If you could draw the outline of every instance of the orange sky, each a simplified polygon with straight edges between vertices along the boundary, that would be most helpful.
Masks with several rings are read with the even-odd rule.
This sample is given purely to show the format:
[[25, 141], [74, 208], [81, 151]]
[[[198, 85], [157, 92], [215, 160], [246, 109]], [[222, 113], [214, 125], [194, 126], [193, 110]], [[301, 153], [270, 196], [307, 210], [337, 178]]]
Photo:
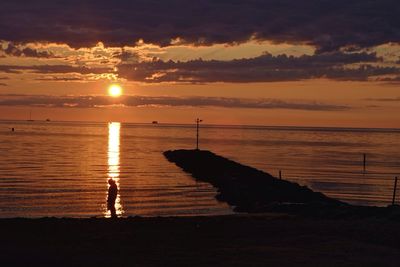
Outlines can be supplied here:
[[[209, 45], [184, 44], [177, 40], [166, 46], [138, 41], [126, 46], [106, 46], [100, 42], [92, 47], [74, 48], [65, 43], [38, 42], [15, 43], [0, 39], [0, 119], [13, 120], [25, 120], [31, 110], [34, 119], [41, 120], [48, 118], [55, 120], [94, 121], [148, 122], [155, 121], [172, 123], [192, 123], [195, 117], [202, 117], [206, 123], [217, 124], [277, 125], [368, 127], [400, 128], [399, 68], [400, 46], [391, 42], [355, 51], [340, 50], [320, 53], [315, 45], [250, 39], [245, 42], [234, 44], [220, 43]], [[107, 100], [107, 88], [114, 83], [122, 85], [125, 98]]]

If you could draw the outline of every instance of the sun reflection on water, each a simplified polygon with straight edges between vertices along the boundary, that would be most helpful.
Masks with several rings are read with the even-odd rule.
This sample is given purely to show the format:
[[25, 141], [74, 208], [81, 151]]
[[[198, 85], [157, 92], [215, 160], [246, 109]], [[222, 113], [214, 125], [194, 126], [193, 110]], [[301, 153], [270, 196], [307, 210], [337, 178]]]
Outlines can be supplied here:
[[[119, 180], [120, 172], [120, 130], [121, 124], [118, 122], [110, 122], [108, 125], [109, 132], [108, 135], [108, 176], [107, 180], [112, 178], [116, 183], [120, 190], [120, 178]], [[123, 213], [123, 208], [121, 202], [120, 194], [118, 190], [118, 194], [115, 203], [115, 207], [117, 216], [121, 216]], [[105, 214], [106, 218], [111, 216], [110, 212], [106, 207]]]

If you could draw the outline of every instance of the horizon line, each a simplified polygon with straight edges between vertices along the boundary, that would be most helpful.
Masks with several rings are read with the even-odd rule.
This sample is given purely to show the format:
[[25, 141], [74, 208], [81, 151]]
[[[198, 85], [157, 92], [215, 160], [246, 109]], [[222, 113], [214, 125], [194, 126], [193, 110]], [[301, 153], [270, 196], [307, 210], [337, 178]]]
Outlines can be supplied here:
[[[389, 130], [400, 131], [400, 128], [386, 127], [359, 127], [337, 126], [309, 126], [287, 125], [274, 125], [240, 124], [227, 124], [205, 123], [200, 124], [204, 127], [216, 127], [220, 126], [225, 127], [234, 127], [257, 128], [286, 128], [309, 129], [335, 129], [340, 130], [340, 129], [363, 130]], [[46, 119], [40, 119], [29, 121], [25, 119], [0, 119], [0, 122], [30, 122], [59, 123], [83, 123], [106, 124], [116, 122], [123, 124], [149, 125], [179, 126], [191, 126], [196, 125], [195, 120], [193, 120], [193, 123], [186, 123], [164, 122], [158, 122], [155, 124], [151, 122], [132, 122], [110, 121], [97, 121], [81, 120], [83, 121], [75, 120], [54, 120], [46, 121]]]

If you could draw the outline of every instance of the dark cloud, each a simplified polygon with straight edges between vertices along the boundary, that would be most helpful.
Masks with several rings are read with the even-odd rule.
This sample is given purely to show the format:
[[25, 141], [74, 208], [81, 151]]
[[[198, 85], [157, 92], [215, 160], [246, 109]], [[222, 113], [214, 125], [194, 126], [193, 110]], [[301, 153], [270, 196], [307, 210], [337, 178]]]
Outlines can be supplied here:
[[38, 51], [38, 50], [27, 47], [18, 47], [11, 43], [9, 43], [6, 48], [2, 48], [0, 45], [0, 51], [3, 51], [6, 55], [19, 57], [22, 56], [29, 57], [44, 58], [48, 58], [55, 57], [52, 53], [45, 51]]
[[267, 109], [289, 109], [315, 111], [341, 111], [351, 109], [347, 106], [314, 102], [296, 101], [287, 101], [276, 99], [250, 99], [236, 98], [214, 97], [170, 97], [130, 96], [126, 96], [115, 99], [107, 96], [57, 96], [35, 95], [3, 95], [0, 99], [0, 106], [34, 106], [57, 107], [78, 107], [83, 108], [104, 107], [116, 105], [121, 105], [129, 107], [154, 106], [169, 106], [178, 107], [182, 106], [199, 107], [211, 107], [238, 108]]
[[[307, 79], [322, 78], [337, 80], [345, 80], [364, 81], [371, 78], [380, 81], [387, 78], [378, 76], [385, 75], [399, 75], [400, 68], [378, 66], [382, 60], [373, 53], [359, 52], [361, 53], [327, 52], [309, 56], [305, 55], [298, 57], [283, 55], [274, 56], [267, 54], [254, 58], [238, 59], [228, 61], [214, 60], [204, 60], [200, 59], [182, 62], [178, 61], [164, 61], [156, 59], [152, 61], [139, 61], [136, 54], [123, 52], [112, 55], [124, 60], [117, 67], [116, 71], [109, 67], [95, 67], [64, 65], [35, 65], [31, 66], [9, 65], [0, 65], [0, 72], [9, 73], [18, 73], [27, 72], [39, 74], [48, 74], [35, 80], [48, 81], [78, 81], [84, 79], [80, 77], [68, 77], [68, 74], [96, 74], [113, 73], [128, 80], [150, 83], [169, 82], [191, 83], [234, 82], [240, 83], [255, 82], [294, 81]], [[64, 77], [53, 76], [63, 74]]]
[[0, 72], [11, 73], [19, 73], [22, 71], [29, 71], [33, 73], [43, 74], [64, 73], [68, 73], [91, 74], [96, 74], [109, 73], [113, 72], [113, 69], [105, 67], [91, 68], [84, 66], [57, 65], [36, 65], [30, 66], [8, 65], [0, 65]]
[[[184, 62], [167, 61], [155, 60], [147, 62], [139, 62], [128, 64], [123, 63], [118, 66], [118, 73], [120, 77], [135, 81], [150, 82], [189, 82], [193, 83], [214, 82], [262, 82], [285, 81], [292, 81], [316, 78], [325, 78], [339, 80], [359, 80], [363, 81], [371, 77], [379, 75], [399, 73], [399, 69], [394, 67], [380, 67], [366, 64], [379, 62], [382, 60], [376, 57], [376, 53], [352, 53], [332, 52], [330, 53], [323, 53], [310, 56], [306, 55], [299, 57], [288, 56], [284, 55], [274, 56], [267, 54], [259, 57], [248, 59], [239, 59], [228, 61], [223, 61], [211, 60], [205, 61], [200, 59]], [[350, 68], [344, 65], [353, 64], [359, 64], [363, 63], [358, 66]]]
[[215, 97], [151, 97], [133, 96], [125, 99], [122, 103], [128, 106], [147, 106], [151, 105], [172, 106], [192, 106], [201, 107], [210, 106], [230, 108], [246, 108], [269, 109], [287, 109], [310, 110], [329, 111], [350, 109], [346, 106], [328, 104], [313, 102], [295, 102], [297, 101], [290, 102], [277, 99], [251, 99], [237, 98]]
[[386, 102], [400, 102], [400, 97], [395, 97], [391, 98], [369, 98], [365, 100], [371, 101]]
[[8, 77], [0, 77], [0, 80], [8, 80], [10, 78]]
[[121, 52], [116, 52], [113, 56], [118, 59], [122, 62], [127, 63], [133, 62], [135, 63], [140, 61], [140, 58], [138, 54], [137, 53], [129, 52], [124, 50]]
[[201, 44], [228, 43], [236, 43], [245, 41], [252, 37], [262, 40], [271, 40], [275, 42], [306, 43], [317, 46], [320, 51], [328, 51], [348, 46], [368, 47], [390, 42], [400, 42], [400, 18], [398, 14], [400, 4], [398, 0], [283, 0], [207, 0], [203, 1], [177, 0], [154, 1], [144, 0], [118, 0], [114, 1], [96, 0], [72, 0], [66, 1], [40, 0], [32, 1], [18, 0], [0, 2], [0, 39], [18, 42], [48, 41], [68, 44], [74, 47], [92, 46], [100, 40], [107, 45], [118, 46], [131, 45], [141, 38], [148, 42], [163, 45], [169, 45], [172, 38], [179, 37], [190, 43]]
[[391, 83], [398, 84], [400, 81], [400, 76], [396, 76], [392, 77], [379, 77], [377, 80], [377, 81]]
[[5, 83], [0, 83], [0, 86], [9, 86]]
[[82, 77], [44, 77], [40, 78], [37, 78], [33, 80], [42, 81], [60, 81], [64, 82], [75, 81], [87, 81]]

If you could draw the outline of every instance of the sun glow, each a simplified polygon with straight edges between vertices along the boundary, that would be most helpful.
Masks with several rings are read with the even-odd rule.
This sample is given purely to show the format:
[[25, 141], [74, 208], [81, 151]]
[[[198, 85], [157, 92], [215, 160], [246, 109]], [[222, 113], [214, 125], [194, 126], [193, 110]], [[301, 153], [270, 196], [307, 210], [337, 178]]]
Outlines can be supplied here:
[[113, 84], [109, 86], [108, 90], [108, 94], [112, 97], [118, 97], [122, 95], [122, 87], [120, 85], [116, 84]]
[[[121, 124], [118, 122], [110, 122], [108, 125], [109, 134], [108, 132], [108, 175], [107, 179], [113, 179], [116, 183], [118, 188], [120, 188], [120, 132]], [[120, 194], [118, 192], [115, 204], [115, 208], [117, 216], [121, 216], [124, 212], [122, 207]], [[110, 211], [105, 208], [105, 216], [110, 217], [111, 215]]]

